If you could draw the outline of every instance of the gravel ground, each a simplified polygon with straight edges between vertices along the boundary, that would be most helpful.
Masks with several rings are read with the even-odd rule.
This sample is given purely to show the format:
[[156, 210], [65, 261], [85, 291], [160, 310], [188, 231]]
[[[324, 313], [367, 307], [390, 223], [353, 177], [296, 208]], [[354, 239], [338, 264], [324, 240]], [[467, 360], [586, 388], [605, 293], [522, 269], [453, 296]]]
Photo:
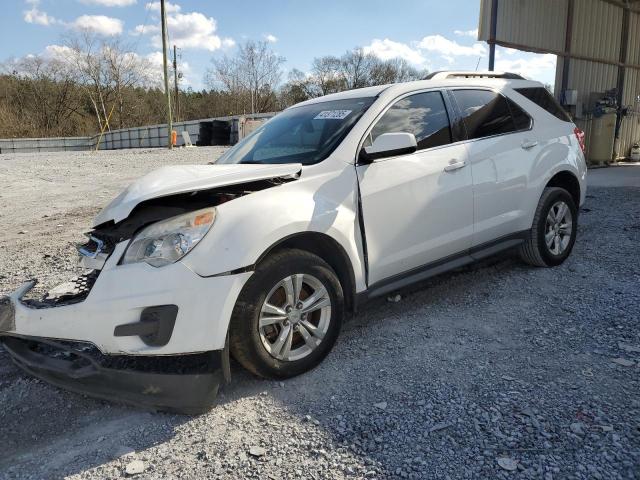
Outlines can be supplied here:
[[[640, 478], [640, 254], [640, 181], [633, 188], [592, 187], [580, 220], [580, 233], [572, 257], [556, 269], [529, 269], [510, 254], [436, 278], [403, 293], [400, 302], [378, 301], [369, 305], [345, 327], [336, 347], [322, 365], [310, 373], [282, 383], [256, 379], [235, 365], [232, 384], [226, 387], [212, 412], [196, 417], [146, 412], [90, 399], [54, 388], [22, 373], [0, 352], [0, 478], [118, 478], [141, 471], [136, 478], [310, 478], [492, 478], [593, 479]], [[220, 150], [203, 148], [177, 152], [151, 151], [17, 155], [0, 155], [0, 291], [6, 293], [34, 275], [44, 279], [47, 286], [67, 279], [77, 262], [72, 248], [96, 211], [133, 178], [153, 168], [172, 163], [203, 163], [219, 155]]]

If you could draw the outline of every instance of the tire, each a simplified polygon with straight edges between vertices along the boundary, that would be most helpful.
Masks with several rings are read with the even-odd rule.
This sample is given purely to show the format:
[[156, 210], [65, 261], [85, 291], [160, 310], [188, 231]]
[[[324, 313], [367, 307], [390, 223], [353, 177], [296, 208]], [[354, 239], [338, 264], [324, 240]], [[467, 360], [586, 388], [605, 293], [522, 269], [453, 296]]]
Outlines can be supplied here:
[[[230, 350], [234, 358], [249, 371], [261, 377], [279, 379], [289, 378], [305, 372], [317, 366], [330, 352], [340, 332], [344, 315], [344, 297], [341, 285], [336, 275], [329, 265], [318, 256], [302, 250], [288, 249], [272, 254], [260, 263], [242, 290], [234, 308], [229, 329]], [[287, 287], [294, 297], [296, 291], [300, 292], [298, 303], [287, 295]], [[312, 305], [321, 306], [312, 311]], [[264, 306], [268, 299], [270, 307]], [[285, 337], [284, 343], [278, 341]], [[319, 300], [313, 299], [314, 294]]]
[[[567, 259], [571, 252], [576, 239], [577, 229], [578, 210], [572, 197], [565, 189], [557, 187], [549, 187], [544, 189], [536, 210], [531, 230], [526, 241], [520, 248], [519, 252], [522, 259], [528, 264], [539, 267], [551, 267], [559, 265]], [[558, 221], [556, 218], [562, 206], [566, 207], [566, 213]], [[570, 224], [570, 232], [566, 232]], [[547, 243], [550, 238], [552, 243]]]

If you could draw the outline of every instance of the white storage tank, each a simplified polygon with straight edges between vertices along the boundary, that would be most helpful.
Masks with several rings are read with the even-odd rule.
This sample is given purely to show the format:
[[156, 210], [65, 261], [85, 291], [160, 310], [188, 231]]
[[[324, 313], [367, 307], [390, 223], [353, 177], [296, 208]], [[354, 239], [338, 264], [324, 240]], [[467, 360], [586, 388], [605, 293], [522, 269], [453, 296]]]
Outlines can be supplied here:
[[606, 165], [612, 161], [614, 146], [616, 118], [616, 112], [614, 110], [593, 118], [591, 127], [589, 143], [589, 160], [591, 164]]

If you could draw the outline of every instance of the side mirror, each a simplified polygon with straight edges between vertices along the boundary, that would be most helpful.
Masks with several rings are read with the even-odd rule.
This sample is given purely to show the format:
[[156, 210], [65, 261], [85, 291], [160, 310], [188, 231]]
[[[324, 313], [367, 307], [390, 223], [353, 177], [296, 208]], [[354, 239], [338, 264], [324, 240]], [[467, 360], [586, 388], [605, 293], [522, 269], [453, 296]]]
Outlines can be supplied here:
[[360, 151], [359, 159], [361, 163], [370, 163], [377, 159], [413, 153], [417, 150], [417, 142], [414, 134], [405, 132], [387, 133], [381, 135], [376, 138], [371, 146], [365, 147]]

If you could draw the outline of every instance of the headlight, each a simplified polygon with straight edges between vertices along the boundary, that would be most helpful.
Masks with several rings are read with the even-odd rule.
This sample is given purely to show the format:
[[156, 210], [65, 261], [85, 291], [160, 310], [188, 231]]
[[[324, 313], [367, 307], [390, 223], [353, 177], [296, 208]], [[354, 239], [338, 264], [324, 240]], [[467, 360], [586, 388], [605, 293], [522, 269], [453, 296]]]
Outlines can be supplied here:
[[176, 262], [192, 249], [200, 241], [213, 225], [216, 214], [215, 208], [208, 208], [173, 217], [169, 219], [152, 224], [140, 231], [132, 240], [124, 256], [122, 264], [129, 264], [143, 261], [155, 267], [159, 267]]

